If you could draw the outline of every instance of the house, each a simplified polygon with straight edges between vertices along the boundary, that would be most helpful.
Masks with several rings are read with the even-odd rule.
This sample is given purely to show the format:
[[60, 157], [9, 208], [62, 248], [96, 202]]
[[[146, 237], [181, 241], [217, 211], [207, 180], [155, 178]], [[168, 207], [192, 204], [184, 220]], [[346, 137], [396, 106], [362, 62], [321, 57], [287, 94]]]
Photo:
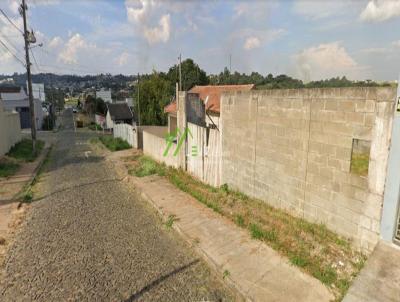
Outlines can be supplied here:
[[133, 112], [130, 108], [127, 103], [118, 103], [114, 104], [110, 103], [107, 103], [106, 126], [107, 129], [113, 129], [114, 125], [115, 124], [119, 124], [123, 123], [127, 124], [134, 125], [136, 124]]
[[[8, 111], [15, 111], [19, 113], [20, 119], [20, 123], [21, 129], [31, 128], [29, 98], [26, 92], [22, 87], [14, 86], [0, 86], [0, 97], [3, 102], [4, 109]], [[42, 127], [44, 115], [40, 99], [34, 98], [34, 110], [36, 121], [36, 127], [39, 131]]]
[[[187, 93], [198, 95], [199, 99], [204, 103], [205, 107], [206, 114], [205, 123], [207, 127], [219, 128], [220, 108], [220, 99], [223, 92], [240, 91], [248, 91], [254, 89], [254, 84], [247, 84], [245, 85], [211, 85], [201, 86], [197, 85], [190, 89]], [[177, 109], [176, 102], [175, 100], [164, 108], [164, 112], [168, 114], [168, 129], [171, 134], [175, 130], [177, 125]]]
[[112, 103], [111, 90], [112, 89], [105, 90], [104, 88], [100, 88], [102, 89], [96, 91], [96, 98], [100, 98], [104, 100], [104, 102], [108, 103]]
[[[34, 99], [39, 99], [43, 104], [46, 100], [44, 84], [42, 83], [32, 83], [32, 91]], [[27, 84], [27, 91], [28, 89], [28, 82]]]

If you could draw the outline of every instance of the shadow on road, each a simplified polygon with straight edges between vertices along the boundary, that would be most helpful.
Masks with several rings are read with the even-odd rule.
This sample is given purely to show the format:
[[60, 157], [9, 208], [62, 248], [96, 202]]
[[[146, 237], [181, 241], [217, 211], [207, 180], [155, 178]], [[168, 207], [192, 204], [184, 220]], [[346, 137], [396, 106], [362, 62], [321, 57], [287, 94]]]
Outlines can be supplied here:
[[164, 275], [147, 285], [137, 292], [132, 295], [131, 297], [124, 301], [125, 302], [132, 302], [138, 299], [139, 298], [145, 293], [149, 291], [161, 283], [165, 280], [174, 275], [183, 271], [199, 262], [199, 258], [189, 263], [174, 270], [169, 273]]

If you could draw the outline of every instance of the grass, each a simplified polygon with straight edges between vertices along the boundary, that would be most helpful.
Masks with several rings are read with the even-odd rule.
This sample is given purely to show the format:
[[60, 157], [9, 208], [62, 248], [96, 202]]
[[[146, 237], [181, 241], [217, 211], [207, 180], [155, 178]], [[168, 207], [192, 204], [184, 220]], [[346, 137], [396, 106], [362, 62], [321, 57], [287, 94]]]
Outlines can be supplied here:
[[231, 189], [226, 185], [216, 188], [207, 185], [192, 177], [182, 170], [171, 168], [157, 162], [146, 156], [137, 156], [134, 160], [134, 165], [131, 174], [141, 176], [156, 174], [162, 175], [178, 188], [189, 194], [202, 203], [216, 212], [230, 219], [241, 228], [247, 229], [253, 238], [264, 242], [282, 255], [288, 258], [291, 263], [328, 286], [339, 300], [344, 296], [353, 279], [362, 268], [366, 259], [364, 255], [352, 249], [350, 241], [329, 230], [322, 224], [311, 223], [303, 219], [295, 217], [284, 211], [270, 206], [264, 202], [250, 197], [240, 192]]
[[167, 221], [165, 222], [165, 226], [170, 229], [172, 228], [174, 222], [177, 221], [177, 217], [174, 215], [169, 215]]
[[14, 160], [8, 158], [4, 158], [0, 160], [0, 177], [8, 177], [14, 175], [20, 166], [20, 164]]
[[142, 157], [138, 157], [138, 165], [134, 167], [134, 168], [130, 170], [130, 174], [134, 175], [138, 177], [143, 177], [152, 175], [157, 174], [161, 176], [165, 175], [165, 170], [166, 166], [159, 164], [147, 156], [140, 156]]
[[105, 146], [111, 151], [118, 151], [128, 149], [132, 148], [131, 147], [126, 141], [120, 138], [115, 138], [112, 136], [100, 136], [99, 139], [103, 144]]
[[37, 140], [36, 145], [36, 151], [37, 152], [33, 153], [32, 148], [32, 141], [29, 139], [24, 139], [20, 141], [20, 142], [13, 146], [7, 154], [7, 156], [21, 161], [29, 162], [33, 162], [37, 157], [40, 153], [44, 146], [44, 142], [39, 140]]
[[88, 126], [88, 127], [90, 130], [97, 131], [95, 130], [99, 131], [103, 130], [101, 126], [98, 124], [93, 123]]
[[352, 154], [351, 163], [351, 172], [355, 174], [363, 176], [367, 176], [368, 174], [369, 158], [369, 154], [355, 153]]

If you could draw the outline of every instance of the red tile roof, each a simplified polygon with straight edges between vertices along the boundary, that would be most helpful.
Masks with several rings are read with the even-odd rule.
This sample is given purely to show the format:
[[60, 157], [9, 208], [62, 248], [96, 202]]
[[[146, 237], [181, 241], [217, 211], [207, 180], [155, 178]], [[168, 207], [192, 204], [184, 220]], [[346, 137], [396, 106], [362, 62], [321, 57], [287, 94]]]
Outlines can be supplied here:
[[[243, 91], [248, 91], [254, 89], [254, 84], [249, 84], [245, 85], [221, 85], [215, 86], [211, 85], [203, 86], [195, 86], [188, 91], [191, 93], [197, 93], [202, 101], [205, 102], [207, 101], [206, 106], [206, 110], [218, 113], [220, 112], [220, 100], [222, 92]], [[177, 112], [176, 102], [174, 101], [168, 105], [164, 108], [164, 112], [169, 113], [173, 113]]]

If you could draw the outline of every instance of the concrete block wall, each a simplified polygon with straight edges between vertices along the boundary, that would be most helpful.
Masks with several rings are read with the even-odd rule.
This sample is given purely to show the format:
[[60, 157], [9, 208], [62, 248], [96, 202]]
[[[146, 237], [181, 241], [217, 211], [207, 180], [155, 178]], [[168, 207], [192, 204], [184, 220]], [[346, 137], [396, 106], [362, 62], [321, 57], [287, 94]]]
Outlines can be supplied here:
[[[378, 239], [387, 161], [396, 92], [394, 88], [345, 88], [323, 89], [272, 90], [227, 93], [222, 96], [221, 105], [222, 151], [222, 182], [245, 193], [311, 221], [324, 223], [332, 230], [353, 240], [355, 246], [367, 251], [372, 250]], [[353, 139], [370, 140], [371, 146], [368, 177], [351, 174], [350, 169]]]

